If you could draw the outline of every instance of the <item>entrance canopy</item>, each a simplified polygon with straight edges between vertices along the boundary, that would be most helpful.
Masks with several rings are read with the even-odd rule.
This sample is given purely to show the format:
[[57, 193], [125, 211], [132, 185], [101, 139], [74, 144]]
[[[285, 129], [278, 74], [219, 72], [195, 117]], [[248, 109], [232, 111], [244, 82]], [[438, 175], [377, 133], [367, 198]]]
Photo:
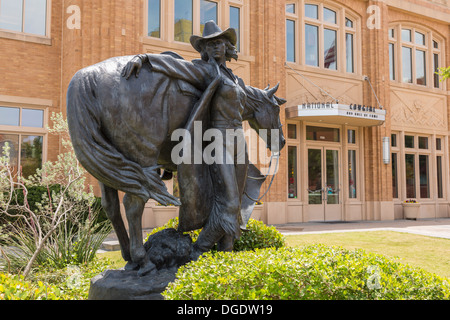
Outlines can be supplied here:
[[295, 120], [302, 120], [314, 122], [320, 122], [329, 124], [333, 124], [357, 126], [378, 126], [383, 124], [385, 120], [386, 111], [376, 107], [359, 105], [353, 104], [349, 105], [332, 103], [306, 103], [304, 104], [286, 108], [286, 115], [287, 119]]

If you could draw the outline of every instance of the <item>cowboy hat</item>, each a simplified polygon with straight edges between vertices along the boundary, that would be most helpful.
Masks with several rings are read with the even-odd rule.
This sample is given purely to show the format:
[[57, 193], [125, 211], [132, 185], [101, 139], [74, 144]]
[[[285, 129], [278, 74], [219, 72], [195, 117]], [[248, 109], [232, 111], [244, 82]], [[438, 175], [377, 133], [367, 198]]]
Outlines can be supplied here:
[[224, 31], [222, 31], [218, 25], [212, 20], [207, 22], [206, 21], [202, 36], [191, 35], [190, 39], [190, 43], [198, 52], [202, 52], [202, 48], [201, 43], [204, 41], [216, 38], [223, 37], [229, 40], [232, 45], [236, 45], [237, 39], [236, 32], [234, 28], [229, 28]]

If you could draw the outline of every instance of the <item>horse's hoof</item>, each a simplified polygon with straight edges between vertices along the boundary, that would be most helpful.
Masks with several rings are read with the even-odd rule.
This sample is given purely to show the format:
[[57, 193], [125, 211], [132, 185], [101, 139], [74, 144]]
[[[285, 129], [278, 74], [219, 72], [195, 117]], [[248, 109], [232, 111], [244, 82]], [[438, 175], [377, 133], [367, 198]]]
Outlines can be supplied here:
[[189, 259], [190, 257], [190, 261], [197, 261], [204, 252], [198, 249], [196, 249], [195, 246], [191, 253]]
[[128, 263], [124, 266], [124, 270], [129, 271], [137, 270], [139, 269], [139, 265], [135, 263], [130, 261], [131, 262], [126, 262]]
[[153, 263], [149, 262], [148, 262], [143, 265], [142, 265], [138, 271], [138, 276], [141, 277], [145, 276], [153, 272], [154, 271], [156, 271], [156, 267]]

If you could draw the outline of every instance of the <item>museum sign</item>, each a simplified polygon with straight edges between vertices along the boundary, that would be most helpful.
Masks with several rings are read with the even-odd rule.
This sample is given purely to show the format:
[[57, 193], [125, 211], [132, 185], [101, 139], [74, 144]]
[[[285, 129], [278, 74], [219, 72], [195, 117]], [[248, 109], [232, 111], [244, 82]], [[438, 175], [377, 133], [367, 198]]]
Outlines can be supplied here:
[[383, 124], [385, 120], [386, 111], [381, 108], [357, 104], [342, 104], [325, 102], [323, 103], [308, 103], [286, 108], [286, 118], [294, 120], [302, 120], [314, 122], [319, 122], [333, 124], [360, 126], [377, 126]]

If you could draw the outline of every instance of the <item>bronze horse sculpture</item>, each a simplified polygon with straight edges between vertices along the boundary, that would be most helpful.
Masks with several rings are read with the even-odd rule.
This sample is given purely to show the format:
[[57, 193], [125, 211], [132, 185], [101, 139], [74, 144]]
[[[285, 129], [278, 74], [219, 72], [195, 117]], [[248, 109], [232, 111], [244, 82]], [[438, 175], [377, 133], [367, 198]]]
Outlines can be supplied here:
[[[204, 91], [181, 79], [174, 79], [162, 73], [153, 71], [149, 64], [143, 66], [138, 77], [127, 79], [121, 75], [131, 56], [112, 58], [81, 70], [75, 74], [68, 88], [67, 101], [67, 117], [71, 138], [76, 155], [83, 167], [99, 181], [102, 194], [102, 204], [114, 228], [119, 240], [123, 257], [128, 263], [126, 268], [139, 270], [139, 275], [144, 275], [154, 270], [154, 264], [143, 262], [142, 216], [145, 202], [152, 198], [165, 206], [171, 204], [180, 206], [180, 215], [183, 210], [192, 210], [192, 206], [185, 205], [190, 200], [188, 196], [181, 193], [181, 201], [168, 192], [160, 174], [161, 170], [173, 172], [179, 169], [171, 157], [171, 152], [176, 142], [170, 138], [175, 129], [185, 128], [192, 111], [201, 99]], [[271, 89], [260, 89], [240, 84], [248, 97], [242, 119], [248, 121], [253, 130], [274, 129], [280, 130], [279, 145], [284, 146], [285, 141], [281, 129], [280, 106], [287, 101], [275, 96], [278, 86]], [[129, 237], [120, 213], [119, 190], [125, 193], [123, 202], [129, 227]], [[168, 53], [157, 55], [170, 65], [181, 59], [174, 54]], [[206, 199], [213, 199], [207, 184], [201, 192], [203, 206], [208, 205]], [[258, 197], [260, 184], [256, 187], [252, 187], [250, 181], [245, 189], [254, 188]], [[259, 171], [253, 166], [248, 174], [258, 175]], [[187, 222], [182, 231], [194, 228]], [[268, 148], [272, 146], [268, 140]]]

